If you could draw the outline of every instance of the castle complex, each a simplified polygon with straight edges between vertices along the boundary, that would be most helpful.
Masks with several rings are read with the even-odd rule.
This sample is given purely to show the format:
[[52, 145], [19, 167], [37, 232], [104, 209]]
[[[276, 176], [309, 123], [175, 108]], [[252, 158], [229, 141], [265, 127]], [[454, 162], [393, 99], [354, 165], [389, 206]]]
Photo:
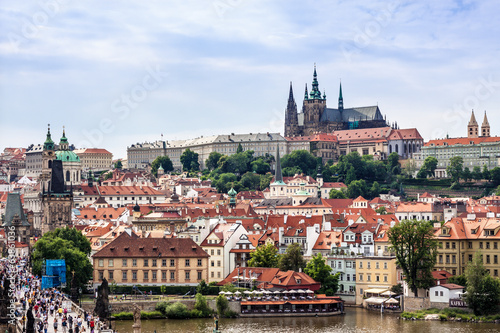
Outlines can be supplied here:
[[319, 133], [330, 133], [334, 131], [341, 130], [364, 128], [376, 128], [389, 126], [382, 115], [378, 106], [356, 107], [352, 108], [344, 108], [342, 93], [342, 86], [340, 85], [338, 104], [338, 108], [328, 108], [326, 104], [326, 94], [320, 92], [317, 77], [316, 68], [315, 66], [313, 76], [312, 89], [309, 94], [306, 83], [302, 112], [298, 113], [291, 82], [288, 101], [285, 113], [285, 137], [307, 136]]

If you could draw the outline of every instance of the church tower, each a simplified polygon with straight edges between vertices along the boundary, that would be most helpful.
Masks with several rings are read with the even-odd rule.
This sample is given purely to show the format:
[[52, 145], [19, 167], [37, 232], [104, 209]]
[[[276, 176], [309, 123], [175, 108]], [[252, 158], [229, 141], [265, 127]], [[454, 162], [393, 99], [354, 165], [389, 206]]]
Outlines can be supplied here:
[[49, 123], [45, 143], [44, 141], [42, 156], [42, 173], [40, 177], [40, 181], [42, 182], [42, 187], [48, 188], [50, 180], [51, 180], [52, 164], [56, 157], [55, 152], [55, 144], [51, 138], [50, 127]]
[[289, 137], [296, 136], [300, 134], [298, 130], [298, 121], [297, 106], [295, 102], [293, 94], [292, 84], [290, 81], [290, 85], [289, 96], [287, 106], [285, 113], [285, 137]]
[[343, 104], [342, 87], [341, 83], [340, 82], [339, 95], [338, 104], [338, 108], [339, 110], [343, 110], [344, 108]]
[[304, 100], [303, 108], [304, 120], [304, 135], [311, 135], [317, 132], [326, 132], [326, 127], [325, 129], [321, 128], [320, 120], [323, 113], [326, 107], [326, 93], [322, 96], [319, 88], [319, 84], [317, 79], [316, 64], [314, 67], [312, 87], [311, 91], [308, 98]]
[[478, 130], [479, 132], [478, 124], [475, 117], [473, 109], [472, 111], [471, 118], [470, 118], [467, 129], [468, 134], [468, 138], [477, 138], [479, 135]]
[[481, 126], [481, 136], [484, 137], [490, 137], [490, 126], [487, 117], [486, 112], [485, 110], [483, 122]]

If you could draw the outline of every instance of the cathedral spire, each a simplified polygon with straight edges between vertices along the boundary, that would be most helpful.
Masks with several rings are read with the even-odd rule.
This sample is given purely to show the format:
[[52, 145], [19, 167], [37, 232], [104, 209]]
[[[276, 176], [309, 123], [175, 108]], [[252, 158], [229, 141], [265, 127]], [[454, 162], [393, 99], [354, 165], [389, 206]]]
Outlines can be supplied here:
[[307, 82], [305, 85], [305, 92], [304, 99], [307, 100], [308, 100], [308, 95]]
[[468, 138], [477, 138], [479, 135], [479, 127], [474, 114], [474, 112], [472, 109], [471, 117], [468, 124], [467, 129], [468, 134]]
[[490, 137], [490, 126], [487, 118], [486, 111], [485, 111], [482, 125], [481, 126], [481, 136], [486, 137]]
[[310, 94], [310, 98], [313, 99], [321, 99], [321, 93], [318, 88], [319, 84], [317, 78], [316, 65], [315, 63], [314, 68], [313, 76], [312, 89]]
[[53, 150], [54, 148], [54, 143], [52, 139], [51, 138], [50, 128], [50, 124], [48, 124], [48, 130], [46, 138], [46, 141], [44, 143], [44, 150]]
[[342, 86], [340, 82], [339, 95], [338, 104], [338, 108], [339, 110], [343, 110], [343, 101], [342, 90]]
[[294, 99], [292, 86], [292, 82], [290, 80], [290, 87], [289, 94], [288, 103], [290, 104], [291, 102], [294, 103]]
[[284, 184], [283, 179], [281, 167], [280, 157], [279, 148], [279, 144], [277, 145], [276, 156], [276, 161], [275, 176], [275, 180], [273, 184], [277, 184], [280, 185]]

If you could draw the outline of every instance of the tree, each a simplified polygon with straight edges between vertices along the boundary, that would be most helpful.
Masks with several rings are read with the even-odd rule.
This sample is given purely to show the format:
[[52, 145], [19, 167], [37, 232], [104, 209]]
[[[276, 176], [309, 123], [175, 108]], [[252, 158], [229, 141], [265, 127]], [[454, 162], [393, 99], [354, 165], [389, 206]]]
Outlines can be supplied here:
[[152, 174], [156, 177], [157, 175], [157, 171], [161, 165], [165, 172], [174, 170], [172, 162], [168, 156], [159, 156], [152, 162], [151, 166], [151, 170]]
[[350, 183], [347, 189], [347, 197], [350, 198], [354, 199], [360, 196], [366, 196], [367, 192], [367, 186], [365, 180], [361, 179], [363, 180], [356, 180]]
[[377, 213], [381, 215], [383, 215], [388, 214], [385, 206], [381, 206], [379, 207], [375, 210], [376, 212]]
[[467, 280], [465, 276], [466, 275], [456, 275], [448, 278], [448, 283], [452, 284], [456, 284], [462, 286], [466, 288], [467, 286]]
[[[78, 288], [85, 286], [92, 276], [93, 269], [88, 257], [91, 250], [91, 244], [81, 232], [73, 228], [61, 228], [45, 234], [35, 244], [32, 258], [33, 262], [33, 273], [40, 276], [42, 273], [42, 266], [45, 259], [65, 259], [67, 272], [74, 272], [75, 280]], [[68, 276], [68, 281], [73, 281], [72, 276]]]
[[500, 169], [499, 167], [495, 167], [489, 171], [489, 178], [494, 185], [499, 185], [500, 183]]
[[455, 156], [451, 158], [450, 157], [449, 164], [446, 170], [448, 175], [451, 177], [453, 182], [458, 182], [462, 174], [463, 168], [463, 158], [460, 156]]
[[394, 152], [390, 154], [387, 159], [387, 167], [388, 171], [394, 173], [394, 171], [396, 167], [400, 168], [399, 161], [399, 154], [395, 152]]
[[229, 303], [227, 299], [224, 295], [221, 294], [216, 297], [216, 305], [217, 311], [219, 316], [222, 317], [228, 309], [229, 307]]
[[401, 284], [400, 283], [395, 285], [394, 284], [391, 288], [391, 291], [397, 294], [398, 295], [404, 294], [403, 293], [403, 288]]
[[481, 170], [479, 166], [474, 166], [472, 172], [472, 179], [477, 180], [475, 181], [480, 181], [483, 177]]
[[260, 267], [277, 268], [279, 265], [279, 256], [277, 248], [271, 243], [267, 243], [269, 244], [259, 246], [249, 254], [251, 259], [247, 262], [249, 267]]
[[356, 176], [355, 168], [351, 165], [351, 166], [348, 171], [346, 175], [345, 182], [346, 185], [350, 185], [349, 184], [357, 179]]
[[490, 180], [490, 170], [489, 172], [488, 168], [486, 164], [484, 165], [483, 166], [482, 175], [483, 179], [488, 180]]
[[243, 148], [241, 144], [242, 143], [239, 143], [237, 148], [236, 153], [239, 153], [243, 152]]
[[466, 181], [470, 180], [471, 178], [472, 180], [472, 174], [469, 168], [467, 167], [466, 166], [463, 170], [462, 174], [462, 178]]
[[183, 167], [183, 171], [199, 171], [198, 153], [196, 153], [187, 148], [180, 157], [180, 161]]
[[381, 191], [381, 188], [378, 182], [376, 180], [375, 183], [374, 181], [370, 190], [370, 196], [373, 198], [378, 197]]
[[404, 166], [404, 170], [403, 174], [408, 178], [413, 178], [413, 177], [415, 174], [416, 168], [416, 164], [414, 160], [412, 159], [408, 159]]
[[251, 163], [251, 170], [259, 174], [265, 174], [270, 171], [270, 164], [264, 161], [264, 159], [260, 158], [259, 158], [252, 162]]
[[475, 315], [485, 315], [496, 312], [500, 301], [500, 280], [494, 278], [489, 275], [488, 271], [484, 268], [482, 255], [480, 251], [476, 252], [472, 261], [468, 263], [465, 271], [465, 275], [467, 283], [467, 291], [465, 298], [468, 307], [472, 309]]
[[434, 280], [432, 276], [432, 271], [436, 262], [438, 242], [434, 237], [433, 227], [428, 221], [404, 220], [400, 223], [389, 230], [388, 237], [391, 244], [391, 250], [395, 251], [397, 263], [402, 269], [409, 287], [413, 292], [415, 296], [418, 296], [418, 288], [428, 288], [434, 285]]
[[259, 189], [260, 183], [260, 176], [257, 174], [251, 172], [247, 172], [241, 177], [240, 182], [242, 186], [248, 190], [255, 190]]
[[424, 162], [422, 166], [417, 175], [417, 178], [421, 178], [434, 177], [435, 175], [435, 170], [437, 167], [438, 161], [435, 157], [429, 156], [424, 160]]
[[197, 293], [204, 295], [208, 294], [209, 288], [210, 287], [206, 284], [205, 280], [202, 280], [198, 285], [196, 289]]
[[214, 151], [210, 153], [205, 163], [207, 168], [210, 170], [213, 170], [217, 168], [218, 167], [218, 163], [220, 159], [223, 155], [215, 151]]
[[207, 303], [206, 297], [204, 297], [201, 293], [197, 293], [195, 296], [195, 303], [194, 307], [193, 316], [196, 317], [204, 318], [208, 317], [212, 314], [212, 310], [210, 308]]
[[321, 283], [321, 287], [318, 291], [318, 293], [324, 293], [328, 296], [333, 296], [338, 289], [338, 282], [340, 273], [333, 275], [331, 274], [332, 268], [328, 265], [327, 265], [325, 260], [319, 252], [317, 255], [313, 256], [311, 260], [307, 264], [304, 272], [316, 281]]
[[332, 199], [345, 199], [346, 197], [345, 193], [343, 191], [335, 189], [331, 189], [329, 194], [329, 198]]
[[114, 167], [116, 169], [122, 169], [123, 167], [122, 161], [121, 160], [117, 160], [119, 161], [115, 162]]
[[287, 246], [286, 252], [280, 257], [279, 268], [283, 271], [293, 270], [294, 271], [298, 271], [306, 267], [306, 262], [304, 258], [303, 258], [301, 245], [298, 243], [292, 243]]
[[283, 156], [281, 160], [281, 165], [283, 169], [288, 168], [298, 167], [304, 173], [311, 176], [316, 174], [317, 166], [317, 160], [315, 156], [305, 150], [296, 150], [288, 154]]

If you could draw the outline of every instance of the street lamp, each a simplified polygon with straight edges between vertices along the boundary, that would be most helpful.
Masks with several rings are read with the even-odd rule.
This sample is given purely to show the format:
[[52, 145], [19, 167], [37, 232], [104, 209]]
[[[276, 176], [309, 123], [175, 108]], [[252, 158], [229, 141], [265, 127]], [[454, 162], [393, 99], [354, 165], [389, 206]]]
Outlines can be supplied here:
[[81, 286], [78, 290], [79, 294], [79, 305], [81, 308], [82, 304], [82, 289]]

